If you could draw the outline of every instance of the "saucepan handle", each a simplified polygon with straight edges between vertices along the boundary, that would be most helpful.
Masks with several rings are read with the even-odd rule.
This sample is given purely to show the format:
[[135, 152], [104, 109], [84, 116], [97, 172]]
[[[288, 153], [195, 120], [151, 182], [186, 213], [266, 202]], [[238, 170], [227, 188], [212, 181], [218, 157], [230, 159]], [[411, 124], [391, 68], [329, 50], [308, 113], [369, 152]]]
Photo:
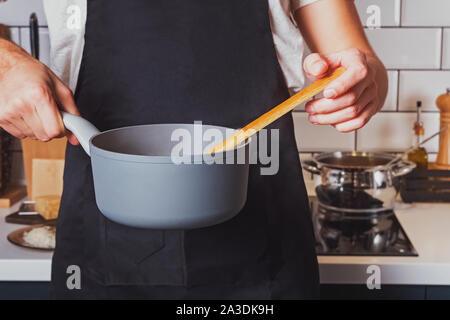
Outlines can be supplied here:
[[66, 112], [61, 112], [62, 119], [65, 127], [74, 134], [80, 143], [85, 152], [90, 156], [90, 147], [89, 143], [91, 138], [101, 132], [91, 123], [85, 119], [79, 116], [73, 115]]
[[416, 166], [416, 164], [412, 162], [408, 161], [401, 160], [399, 161], [394, 163], [391, 170], [394, 177], [397, 177], [405, 175], [411, 172]]
[[307, 171], [313, 174], [318, 174], [318, 176], [321, 172], [320, 168], [318, 167], [316, 162], [314, 161], [308, 160], [304, 160], [306, 161], [302, 161], [302, 168]]

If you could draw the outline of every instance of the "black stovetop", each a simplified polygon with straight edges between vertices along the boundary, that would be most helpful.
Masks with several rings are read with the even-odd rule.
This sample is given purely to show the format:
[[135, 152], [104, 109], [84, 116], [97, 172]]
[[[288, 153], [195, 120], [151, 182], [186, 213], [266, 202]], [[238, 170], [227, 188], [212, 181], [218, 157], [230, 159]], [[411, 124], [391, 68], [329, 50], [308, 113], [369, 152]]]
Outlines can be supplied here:
[[361, 256], [418, 256], [418, 254], [395, 215], [394, 211], [388, 211], [373, 213], [355, 214], [332, 210], [323, 206], [314, 198], [311, 202], [312, 214], [314, 229], [316, 240], [316, 253], [319, 255], [338, 255]]

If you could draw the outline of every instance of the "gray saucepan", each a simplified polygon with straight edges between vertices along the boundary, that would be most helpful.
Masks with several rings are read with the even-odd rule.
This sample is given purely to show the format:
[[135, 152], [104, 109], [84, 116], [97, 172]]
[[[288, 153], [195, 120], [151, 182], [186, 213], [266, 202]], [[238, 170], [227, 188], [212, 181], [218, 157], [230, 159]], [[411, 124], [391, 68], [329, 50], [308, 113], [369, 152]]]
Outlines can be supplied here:
[[[237, 164], [208, 163], [202, 160], [192, 163], [176, 164], [170, 156], [175, 143], [170, 139], [174, 130], [181, 129], [194, 134], [194, 124], [155, 124], [125, 127], [101, 132], [87, 120], [81, 117], [62, 112], [64, 126], [74, 134], [87, 154], [91, 157], [96, 203], [103, 215], [115, 222], [134, 227], [156, 229], [187, 229], [211, 226], [225, 221], [237, 215], [246, 202], [249, 167], [248, 162]], [[226, 136], [231, 130], [224, 127], [203, 125], [203, 129], [217, 129]], [[235, 157], [236, 152], [232, 150], [222, 153], [224, 163], [230, 157]], [[242, 144], [237, 148], [245, 148], [247, 144]]]

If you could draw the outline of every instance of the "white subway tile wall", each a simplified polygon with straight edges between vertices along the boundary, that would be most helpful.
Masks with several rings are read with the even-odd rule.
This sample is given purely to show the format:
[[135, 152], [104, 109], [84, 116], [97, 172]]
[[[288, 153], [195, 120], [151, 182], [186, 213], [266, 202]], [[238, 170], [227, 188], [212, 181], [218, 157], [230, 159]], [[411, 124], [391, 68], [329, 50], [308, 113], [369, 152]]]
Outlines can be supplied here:
[[442, 62], [442, 69], [449, 69], [450, 71], [450, 28], [446, 28], [445, 30], [444, 28], [443, 39], [443, 43]]
[[428, 28], [424, 29], [418, 28], [382, 28], [378, 29], [367, 29], [366, 33], [371, 44], [387, 68], [392, 69], [439, 69], [441, 60], [441, 35], [442, 29], [438, 28]]
[[[402, 112], [395, 113], [379, 113], [373, 117], [367, 125], [358, 131], [357, 146], [357, 150], [374, 151], [381, 151], [396, 152], [405, 150], [413, 143], [413, 126], [416, 119], [416, 114], [410, 112], [406, 113]], [[439, 113], [425, 113], [421, 115], [424, 125], [425, 135], [432, 135], [439, 125]], [[437, 152], [438, 146], [438, 139], [432, 139], [423, 146], [430, 152]]]
[[400, 71], [399, 102], [399, 111], [412, 111], [416, 110], [416, 101], [421, 99], [423, 110], [430, 111], [438, 111], [435, 102], [436, 98], [441, 94], [445, 92], [447, 87], [450, 87], [450, 71]]
[[28, 26], [30, 14], [33, 12], [36, 13], [38, 20], [41, 25], [47, 25], [46, 15], [45, 14], [42, 0], [9, 0], [4, 2], [0, 2], [0, 23], [11, 26]]
[[428, 161], [431, 162], [435, 162], [437, 157], [437, 154], [435, 153], [433, 154], [428, 154]]
[[10, 32], [11, 40], [15, 43], [20, 45], [20, 29], [18, 28], [10, 28]]
[[366, 26], [372, 26], [379, 21], [377, 21], [378, 16], [377, 13], [379, 13], [379, 18], [380, 26], [386, 27], [389, 26], [400, 26], [400, 8], [401, 0], [380, 0], [376, 1], [372, 0], [356, 0], [355, 3], [357, 9], [363, 25]]
[[[445, 88], [450, 86], [450, 0], [354, 0], [369, 39], [377, 53], [389, 70], [389, 92], [382, 111], [371, 120], [366, 127], [355, 133], [341, 134], [331, 127], [312, 125], [307, 120], [307, 115], [302, 107], [296, 109], [293, 114], [298, 147], [301, 153], [301, 158], [306, 159], [316, 152], [353, 149], [398, 151], [408, 148], [412, 141], [412, 124], [415, 118], [415, 104], [417, 100], [423, 100], [424, 118], [426, 135], [436, 132], [439, 126], [439, 114], [434, 102], [437, 96], [445, 92]], [[40, 23], [41, 47], [41, 60], [45, 63], [49, 63], [49, 45], [47, 24], [41, 0], [11, 0], [0, 3], [0, 22], [11, 27], [13, 40], [29, 51], [29, 39], [28, 20], [31, 12], [36, 12]], [[13, 176], [17, 179], [23, 181], [23, 170], [21, 160], [20, 142], [16, 141], [13, 146], [15, 163]], [[426, 145], [432, 159], [437, 149], [438, 139], [434, 140]], [[378, 20], [381, 26], [373, 26]]]
[[384, 104], [382, 110], [385, 111], [396, 111], [397, 107], [398, 89], [398, 71], [394, 70], [389, 70], [388, 73], [388, 79], [389, 83], [387, 96]]
[[402, 4], [402, 26], [443, 26], [450, 27], [450, 1], [446, 0], [405, 0]]
[[355, 139], [355, 133], [341, 133], [335, 130], [333, 127], [329, 126], [314, 125], [308, 121], [308, 114], [305, 112], [294, 112], [293, 117], [295, 125], [295, 134], [297, 141], [298, 149], [302, 152], [327, 151], [334, 151], [336, 148], [346, 150], [353, 150]]

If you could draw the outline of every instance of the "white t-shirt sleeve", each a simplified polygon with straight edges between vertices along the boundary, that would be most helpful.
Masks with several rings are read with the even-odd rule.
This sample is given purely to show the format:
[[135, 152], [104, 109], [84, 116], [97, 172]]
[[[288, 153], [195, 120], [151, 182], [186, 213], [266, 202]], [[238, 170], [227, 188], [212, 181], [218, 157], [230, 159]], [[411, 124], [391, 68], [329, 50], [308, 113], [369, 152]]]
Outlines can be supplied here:
[[276, 51], [277, 57], [290, 93], [294, 93], [298, 91], [303, 87], [305, 80], [302, 69], [302, 62], [305, 45], [302, 36], [293, 19], [292, 14], [295, 8], [314, 2], [315, 0], [268, 0], [269, 6], [269, 14], [274, 44]]
[[50, 38], [51, 50], [50, 69], [74, 92], [76, 87], [82, 56], [84, 45], [84, 38], [87, 9], [87, 0], [44, 0], [44, 7], [47, 17]]
[[319, 0], [290, 0], [291, 2], [291, 8], [292, 12], [293, 12], [301, 7], [311, 4]]

